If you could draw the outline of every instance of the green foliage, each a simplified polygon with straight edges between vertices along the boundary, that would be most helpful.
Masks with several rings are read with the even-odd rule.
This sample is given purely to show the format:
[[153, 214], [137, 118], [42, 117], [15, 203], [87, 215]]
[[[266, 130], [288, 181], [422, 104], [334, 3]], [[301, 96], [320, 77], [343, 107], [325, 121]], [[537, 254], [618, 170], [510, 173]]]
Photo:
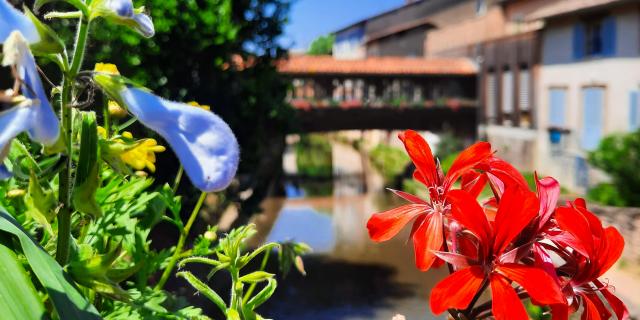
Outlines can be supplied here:
[[330, 35], [321, 36], [315, 39], [311, 44], [307, 53], [309, 55], [328, 55], [332, 54], [332, 50], [335, 39], [335, 34], [328, 34]]
[[393, 183], [398, 176], [402, 175], [409, 164], [411, 160], [404, 150], [384, 144], [379, 144], [370, 151], [370, 159], [373, 165], [382, 175], [386, 184], [388, 185]]
[[[274, 61], [285, 54], [277, 41], [288, 13], [289, 1], [275, 0], [136, 1], [136, 14], [148, 13], [154, 21], [156, 36], [150, 40], [140, 37], [137, 23], [104, 7], [104, 0], [37, 0], [38, 13], [54, 20], [49, 27], [27, 12], [44, 41], [31, 47], [39, 63], [53, 62], [44, 67], [48, 80], [60, 81], [51, 91], [51, 104], [60, 117], [61, 137], [54, 145], [44, 147], [23, 134], [12, 140], [10, 148], [0, 150], [2, 163], [14, 173], [13, 178], [0, 181], [0, 304], [5, 319], [208, 319], [200, 309], [190, 306], [185, 299], [165, 290], [158, 276], [171, 276], [174, 265], [180, 259], [208, 258], [213, 255], [238, 271], [236, 281], [248, 289], [235, 300], [241, 308], [233, 309], [238, 319], [261, 319], [253, 311], [272, 295], [277, 285], [272, 274], [260, 270], [240, 275], [239, 271], [258, 255], [268, 256], [274, 243], [246, 253], [243, 241], [255, 231], [250, 227], [241, 228], [218, 240], [215, 227], [210, 228], [191, 245], [189, 232], [206, 197], [204, 192], [187, 221], [183, 220], [183, 198], [176, 194], [180, 180], [171, 185], [158, 182], [174, 178], [173, 166], [158, 163], [161, 175], [151, 179], [146, 172], [132, 170], [122, 154], [138, 147], [141, 141], [122, 131], [137, 120], [110, 118], [106, 102], [94, 98], [94, 88], [87, 80], [95, 62], [115, 62], [123, 74], [175, 100], [195, 100], [209, 105], [232, 125], [245, 152], [241, 166], [242, 184], [220, 197], [225, 205], [238, 198], [233, 194], [249, 189], [253, 190], [252, 202], [259, 202], [261, 195], [259, 182], [268, 183], [277, 170], [273, 170], [274, 159], [280, 160], [280, 153], [274, 152], [265, 137], [283, 142], [293, 110], [283, 101], [288, 83], [276, 71]], [[180, 240], [178, 246], [165, 248], [151, 242], [151, 234], [160, 222], [175, 228]], [[298, 264], [302, 246], [291, 244], [282, 263]], [[141, 136], [146, 131], [136, 124], [129, 129]], [[155, 162], [155, 154], [145, 154]]]
[[605, 205], [623, 207], [627, 205], [627, 203], [624, 198], [622, 198], [616, 186], [612, 184], [608, 183], [602, 183], [588, 189], [587, 196], [588, 200], [597, 202]]
[[[180, 268], [192, 263], [203, 264], [211, 267], [208, 278], [212, 277], [219, 272], [225, 270], [231, 278], [231, 298], [228, 305], [218, 293], [189, 271], [181, 271], [176, 274], [185, 280], [200, 293], [217, 306], [227, 319], [237, 319], [248, 320], [263, 319], [255, 310], [272, 296], [277, 286], [277, 282], [274, 278], [274, 274], [264, 271], [272, 249], [279, 248], [278, 258], [280, 267], [285, 275], [293, 264], [304, 274], [304, 269], [301, 265], [301, 255], [310, 251], [309, 247], [305, 244], [289, 242], [284, 244], [267, 243], [252, 251], [246, 251], [245, 242], [256, 233], [255, 225], [251, 224], [233, 230], [219, 241], [214, 251], [215, 257], [211, 258], [200, 256], [194, 256], [183, 259], [179, 264]], [[259, 270], [245, 273], [245, 269], [259, 254], [263, 254], [262, 262]], [[254, 294], [258, 284], [262, 284], [262, 289]]]
[[333, 175], [332, 158], [332, 150], [330, 142], [325, 136], [317, 134], [312, 134], [308, 135], [301, 135], [300, 140], [295, 146], [297, 166], [299, 174], [310, 177], [330, 177]]
[[640, 198], [636, 195], [640, 194], [640, 176], [637, 169], [640, 165], [640, 131], [630, 132], [632, 133], [612, 135], [602, 139], [597, 149], [589, 154], [588, 160], [590, 164], [606, 172], [611, 177], [612, 181], [611, 186], [615, 187], [615, 192], [611, 187], [603, 186], [596, 187], [596, 190], [589, 193], [598, 201], [603, 201], [607, 204], [615, 205], [620, 204], [631, 206], [640, 206]]
[[437, 146], [436, 156], [441, 159], [448, 159], [451, 155], [456, 154], [463, 150], [465, 144], [456, 136], [450, 132], [446, 132], [438, 136], [440, 140]]

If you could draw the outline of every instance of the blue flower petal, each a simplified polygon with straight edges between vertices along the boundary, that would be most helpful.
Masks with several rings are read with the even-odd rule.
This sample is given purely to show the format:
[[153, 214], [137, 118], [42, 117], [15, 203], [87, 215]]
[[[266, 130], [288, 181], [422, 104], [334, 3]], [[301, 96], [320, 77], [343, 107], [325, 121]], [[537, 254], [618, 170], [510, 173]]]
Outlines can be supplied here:
[[109, 0], [107, 6], [110, 9], [118, 15], [124, 18], [129, 18], [133, 17], [134, 13], [134, 9], [133, 4], [131, 0]]
[[13, 138], [30, 127], [33, 122], [33, 109], [25, 101], [25, 103], [8, 110], [0, 113], [0, 133], [0, 180], [6, 179], [12, 176], [8, 170], [2, 163], [8, 152], [8, 149]]
[[152, 19], [148, 15], [141, 13], [139, 14], [135, 14], [132, 20], [136, 22], [136, 24], [137, 24], [135, 28], [139, 33], [145, 37], [149, 38], [154, 36], [155, 34], [155, 30], [154, 25]]
[[31, 139], [43, 144], [48, 145], [54, 144], [57, 140], [60, 132], [59, 123], [58, 119], [51, 106], [48, 100], [48, 96], [45, 91], [38, 73], [36, 64], [33, 56], [28, 50], [25, 51], [18, 67], [19, 74], [24, 82], [21, 90], [24, 96], [34, 100], [34, 114], [33, 125], [28, 129], [28, 133]]
[[0, 165], [0, 180], [4, 180], [12, 177], [12, 173], [7, 169], [5, 165], [1, 164]]
[[18, 74], [23, 83], [21, 89], [21, 93], [26, 97], [32, 100], [32, 104], [29, 108], [33, 114], [31, 121], [31, 125], [27, 130], [30, 138], [40, 143], [47, 145], [51, 145], [57, 141], [59, 134], [59, 122], [57, 117], [48, 101], [48, 96], [45, 91], [39, 76], [35, 60], [29, 49], [28, 45], [25, 41], [20, 32], [16, 31], [11, 34], [4, 47], [5, 56], [16, 58], [11, 58], [6, 61], [17, 66], [18, 70]]
[[3, 43], [14, 30], [20, 31], [28, 41], [30, 43], [36, 43], [41, 39], [36, 28], [28, 17], [27, 17], [21, 12], [15, 8], [6, 0], [0, 0], [0, 43]]
[[141, 123], [160, 134], [170, 145], [180, 160], [191, 182], [198, 188], [207, 192], [222, 190], [227, 187], [235, 175], [239, 160], [239, 150], [237, 141], [228, 125], [219, 117], [208, 111], [184, 104], [165, 100], [146, 91], [134, 87], [121, 90], [120, 94], [129, 111], [136, 116]]

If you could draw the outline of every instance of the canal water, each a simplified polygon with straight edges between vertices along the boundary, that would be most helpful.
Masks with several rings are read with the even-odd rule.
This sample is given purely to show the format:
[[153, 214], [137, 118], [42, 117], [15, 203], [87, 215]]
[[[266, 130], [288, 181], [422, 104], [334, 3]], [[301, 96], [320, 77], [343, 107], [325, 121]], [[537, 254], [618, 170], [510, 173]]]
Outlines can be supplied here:
[[[396, 238], [384, 243], [374, 243], [368, 237], [366, 222], [372, 213], [398, 206], [401, 202], [385, 190], [380, 176], [363, 156], [349, 145], [333, 142], [332, 146], [334, 178], [327, 187], [333, 191], [331, 196], [310, 196], [308, 190], [318, 190], [300, 181], [287, 183], [287, 197], [267, 199], [263, 205], [263, 213], [253, 219], [259, 230], [254, 242], [294, 240], [307, 243], [314, 251], [304, 257], [306, 276], [293, 271], [284, 279], [279, 279], [279, 285], [273, 298], [259, 310], [264, 316], [282, 320], [292, 319], [323, 320], [391, 319], [396, 314], [403, 314], [408, 319], [446, 319], [443, 315], [436, 317], [429, 312], [428, 296], [432, 287], [447, 274], [444, 268], [423, 273], [415, 268], [411, 241], [407, 242], [410, 228], [405, 228]], [[285, 170], [292, 160], [290, 152], [284, 159]]]

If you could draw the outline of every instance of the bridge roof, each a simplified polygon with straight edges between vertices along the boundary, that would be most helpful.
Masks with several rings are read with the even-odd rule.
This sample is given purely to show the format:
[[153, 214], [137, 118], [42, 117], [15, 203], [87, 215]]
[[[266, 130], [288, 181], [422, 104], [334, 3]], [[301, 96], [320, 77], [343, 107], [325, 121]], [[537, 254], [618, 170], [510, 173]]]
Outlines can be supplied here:
[[362, 59], [337, 59], [328, 55], [320, 56], [298, 55], [292, 55], [286, 60], [279, 63], [278, 70], [283, 73], [293, 75], [306, 74], [304, 75], [315, 74], [320, 75], [324, 74], [331, 75], [405, 75], [409, 76], [432, 75], [476, 75], [478, 66], [469, 59], [465, 58], [425, 58], [403, 57], [369, 57]]

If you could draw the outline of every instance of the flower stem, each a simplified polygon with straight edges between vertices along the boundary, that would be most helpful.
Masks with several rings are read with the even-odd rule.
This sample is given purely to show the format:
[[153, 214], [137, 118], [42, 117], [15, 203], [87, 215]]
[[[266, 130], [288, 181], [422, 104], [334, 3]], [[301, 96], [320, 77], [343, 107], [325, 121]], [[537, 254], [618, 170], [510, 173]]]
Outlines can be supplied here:
[[66, 142], [66, 156], [65, 160], [66, 164], [60, 173], [59, 180], [59, 201], [62, 205], [58, 214], [58, 235], [57, 242], [56, 259], [59, 264], [64, 265], [68, 262], [71, 231], [71, 201], [70, 197], [71, 191], [72, 146], [71, 140], [72, 136], [71, 115], [72, 111], [69, 106], [71, 85], [68, 76], [63, 79], [63, 87], [61, 99], [61, 113], [63, 132], [64, 138]]
[[161, 290], [167, 282], [170, 275], [173, 269], [180, 258], [183, 249], [191, 228], [203, 204], [207, 194], [206, 192], [202, 192], [187, 222], [180, 234], [179, 239], [172, 256], [161, 277], [155, 288], [157, 290]]
[[184, 169], [184, 168], [181, 164], [176, 175], [172, 189], [173, 193], [175, 194], [177, 191], [183, 175]]
[[73, 136], [72, 127], [72, 111], [70, 107], [73, 85], [76, 76], [79, 70], [84, 54], [89, 27], [89, 21], [84, 18], [80, 18], [72, 62], [70, 67], [65, 71], [62, 85], [61, 102], [62, 133], [66, 143], [66, 164], [61, 171], [59, 179], [59, 201], [62, 205], [58, 215], [58, 233], [56, 255], [56, 259], [59, 264], [64, 265], [68, 262], [69, 255], [71, 232], [71, 216], [72, 212], [71, 195], [72, 188], [71, 177], [71, 171], [73, 166], [72, 159], [72, 140]]
[[[257, 281], [251, 284], [251, 285], [244, 295], [243, 302], [243, 304], [246, 304], [251, 296], [257, 285]], [[264, 254], [262, 262], [261, 261], [260, 271], [264, 271], [269, 258], [271, 252], [270, 250], [266, 250]]]

